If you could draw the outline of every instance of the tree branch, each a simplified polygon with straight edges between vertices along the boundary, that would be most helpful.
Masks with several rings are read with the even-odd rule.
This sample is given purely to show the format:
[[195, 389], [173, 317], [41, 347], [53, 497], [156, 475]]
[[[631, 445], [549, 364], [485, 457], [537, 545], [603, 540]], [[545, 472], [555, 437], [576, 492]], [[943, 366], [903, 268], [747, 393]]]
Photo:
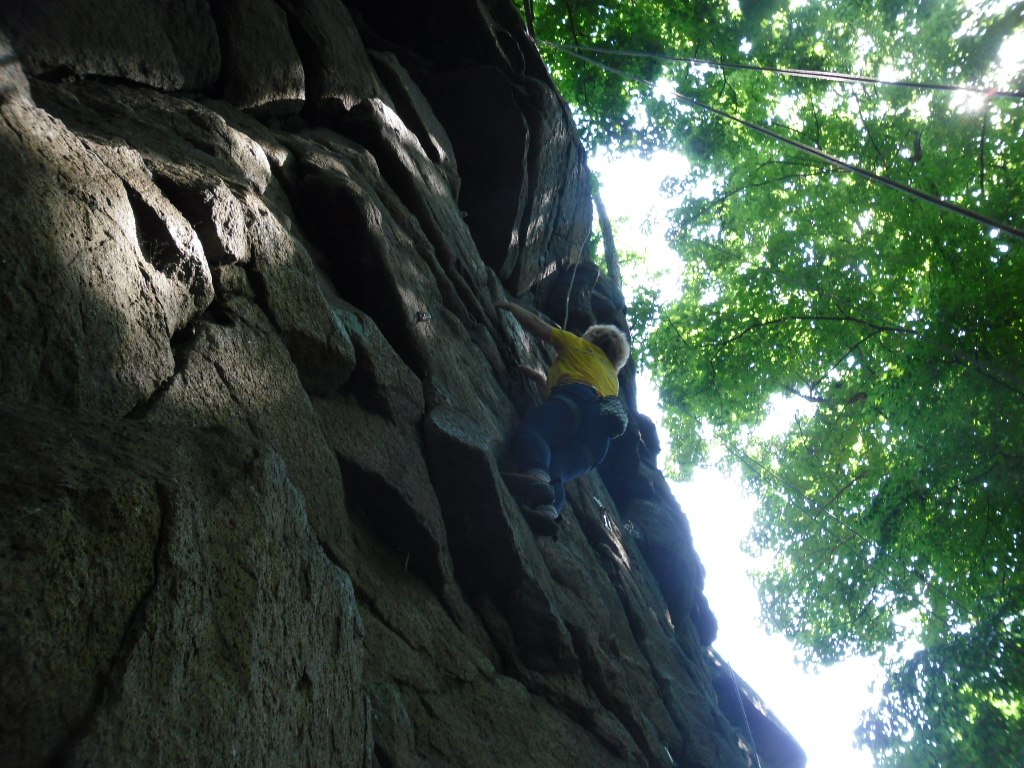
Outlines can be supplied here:
[[784, 387], [784, 391], [790, 394], [800, 398], [808, 402], [818, 404], [824, 404], [827, 402], [825, 398], [802, 393], [795, 388], [788, 386]]
[[[837, 361], [831, 364], [830, 370], [835, 368], [844, 360], [852, 354], [861, 346], [870, 339], [880, 334], [882, 331], [878, 330], [874, 330], [864, 336], [841, 355]], [[813, 385], [807, 388], [814, 389], [818, 387], [828, 374], [827, 370]]]
[[884, 167], [889, 167], [891, 164], [891, 158], [887, 157], [879, 146], [875, 139], [873, 134], [870, 129], [868, 121], [864, 119], [863, 110], [858, 107], [857, 116], [863, 127], [862, 129], [875, 153], [880, 163]]
[[823, 175], [823, 171], [819, 170], [814, 172], [789, 174], [765, 180], [726, 191], [721, 195], [708, 201], [695, 216], [688, 218], [687, 223], [704, 216], [713, 210], [718, 209], [730, 198], [756, 189], [798, 179], [815, 177]]
[[806, 314], [804, 315], [789, 315], [753, 323], [727, 339], [712, 344], [717, 347], [724, 347], [729, 345], [750, 333], [775, 325], [791, 322], [846, 322], [864, 326], [873, 329], [876, 333], [917, 334], [913, 330], [898, 326], [885, 325], [849, 316], [839, 316]]
[[606, 260], [606, 265], [609, 277], [617, 287], [622, 288], [622, 279], [618, 256], [614, 241], [612, 226], [596, 183], [591, 193], [597, 212], [601, 230]]
[[982, 127], [980, 137], [979, 155], [980, 175], [980, 190], [983, 197], [985, 192], [985, 148], [990, 102], [986, 97], [984, 110], [982, 114]]

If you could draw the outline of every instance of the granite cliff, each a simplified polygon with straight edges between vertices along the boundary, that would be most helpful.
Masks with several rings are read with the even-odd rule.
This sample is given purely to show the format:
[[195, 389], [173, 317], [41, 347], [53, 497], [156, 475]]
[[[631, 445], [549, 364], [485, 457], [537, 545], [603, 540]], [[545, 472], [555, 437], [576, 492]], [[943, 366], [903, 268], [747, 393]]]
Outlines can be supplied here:
[[588, 257], [592, 207], [588, 169], [568, 112], [509, 0], [1, 0], [0, 17], [0, 749], [3, 765], [523, 766], [748, 766], [784, 766], [801, 764], [800, 751], [708, 649], [716, 631], [685, 519], [656, 466], [657, 437], [650, 420], [637, 413], [631, 369], [621, 376], [632, 423], [601, 471], [576, 482], [558, 537], [536, 536], [501, 482], [507, 434], [539, 395], [517, 367], [544, 365], [544, 353], [493, 302], [511, 296], [575, 330], [597, 321], [626, 326], [622, 295]]

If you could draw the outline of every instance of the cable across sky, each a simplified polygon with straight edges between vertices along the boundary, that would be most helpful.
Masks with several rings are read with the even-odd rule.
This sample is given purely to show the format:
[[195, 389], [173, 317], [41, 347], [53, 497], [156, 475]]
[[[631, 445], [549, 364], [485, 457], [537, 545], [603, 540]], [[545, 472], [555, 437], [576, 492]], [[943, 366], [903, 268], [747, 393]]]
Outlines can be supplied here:
[[[815, 147], [782, 135], [765, 127], [683, 94], [672, 88], [670, 93], [675, 99], [692, 107], [704, 110], [775, 140], [795, 148], [834, 166], [946, 210], [971, 219], [992, 229], [998, 230], [1024, 241], [1024, 230], [979, 212], [964, 207], [922, 191], [884, 175], [878, 174], [837, 157]], [[654, 88], [659, 86], [655, 81], [635, 75], [566, 46], [559, 46], [567, 55], [598, 67], [625, 79], [644, 83]]]
[[661, 61], [687, 63], [714, 68], [753, 71], [794, 77], [877, 86], [897, 87], [921, 90], [935, 90], [972, 93], [992, 98], [1006, 98], [1024, 100], [1024, 92], [972, 86], [922, 81], [884, 79], [845, 73], [830, 72], [809, 69], [773, 67], [737, 62], [720, 61], [643, 51], [618, 49], [596, 46], [568, 45], [538, 39], [539, 44], [567, 52], [596, 53], [629, 58], [647, 58]]

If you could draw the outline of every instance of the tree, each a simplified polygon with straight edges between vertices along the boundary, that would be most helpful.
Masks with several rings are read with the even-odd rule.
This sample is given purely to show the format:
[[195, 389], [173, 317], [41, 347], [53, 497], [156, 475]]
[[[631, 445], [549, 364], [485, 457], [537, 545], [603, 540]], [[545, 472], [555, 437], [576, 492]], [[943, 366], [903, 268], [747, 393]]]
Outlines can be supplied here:
[[[1024, 744], [1024, 436], [1024, 270], [1020, 240], [836, 168], [823, 160], [666, 97], [650, 83], [666, 80], [688, 97], [1020, 229], [1024, 198], [1024, 109], [1019, 100], [987, 97], [972, 111], [958, 93], [789, 79], [752, 70], [718, 71], [686, 61], [601, 59], [650, 82], [624, 86], [622, 76], [556, 58], [553, 69], [577, 107], [587, 140], [627, 149], [669, 144], [686, 150], [697, 171], [671, 183], [691, 194], [671, 233], [683, 258], [684, 287], [681, 299], [660, 307], [644, 296], [637, 311], [652, 321], [644, 339], [643, 360], [661, 384], [676, 461], [682, 469], [706, 455], [698, 426], [710, 424], [762, 499], [751, 546], [776, 553], [775, 567], [760, 576], [765, 618], [793, 639], [811, 661], [826, 663], [851, 653], [878, 655], [889, 670], [889, 684], [859, 733], [881, 765], [1019, 765]], [[538, 9], [538, 36], [562, 33], [562, 42], [707, 56], [771, 66], [873, 74], [888, 66], [904, 79], [985, 84], [1003, 40], [1024, 22], [1022, 7], [988, 3], [969, 11], [960, 0], [915, 3], [819, 2], [784, 11], [769, 3], [731, 17], [724, 4], [709, 3], [675, 11], [664, 4], [562, 1]], [[753, 430], [780, 394], [803, 399], [814, 408], [781, 437], [758, 438]], [[720, 19], [711, 29], [698, 20]]]
[[[649, 152], [660, 147], [673, 146], [678, 141], [674, 116], [664, 114], [665, 103], [655, 95], [652, 83], [662, 75], [666, 65], [657, 56], [682, 53], [691, 56], [713, 51], [715, 38], [723, 45], [734, 37], [726, 0], [697, 0], [686, 3], [670, 0], [548, 0], [531, 3], [536, 13], [535, 30], [553, 74], [564, 97], [576, 108], [577, 121], [584, 143], [591, 148], [599, 146], [623, 152]], [[594, 55], [588, 48], [596, 45], [612, 49], [645, 51], [651, 56], [608, 59], [611, 67], [629, 72], [626, 78], [614, 71], [585, 65], [579, 55]]]

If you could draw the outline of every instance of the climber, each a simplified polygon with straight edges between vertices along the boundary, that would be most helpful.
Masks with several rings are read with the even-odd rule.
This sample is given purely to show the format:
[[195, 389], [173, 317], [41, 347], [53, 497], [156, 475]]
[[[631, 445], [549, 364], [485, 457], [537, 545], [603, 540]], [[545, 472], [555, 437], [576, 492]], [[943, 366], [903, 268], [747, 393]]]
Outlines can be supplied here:
[[[620, 398], [617, 374], [629, 357], [629, 343], [624, 333], [613, 325], [592, 325], [581, 337], [551, 325], [529, 310], [506, 301], [498, 301], [495, 306], [510, 312], [528, 333], [556, 348], [556, 357], [545, 377], [547, 399], [526, 417], [512, 438], [511, 450], [520, 471], [504, 474], [506, 483], [533, 519], [543, 524], [557, 523], [565, 503], [565, 483], [596, 467], [605, 457], [610, 441], [625, 432], [628, 415]], [[524, 371], [538, 377], [538, 372]]]

